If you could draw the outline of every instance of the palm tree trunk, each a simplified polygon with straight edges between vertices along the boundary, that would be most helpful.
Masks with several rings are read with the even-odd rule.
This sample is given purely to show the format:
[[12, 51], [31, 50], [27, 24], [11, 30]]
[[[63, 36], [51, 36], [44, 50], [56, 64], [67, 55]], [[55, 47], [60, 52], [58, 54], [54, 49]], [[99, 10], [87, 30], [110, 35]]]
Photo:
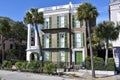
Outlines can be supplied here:
[[[39, 50], [39, 54], [40, 58], [43, 57], [42, 52], [42, 48], [40, 38], [38, 28], [37, 24], [35, 24], [35, 28], [37, 33], [38, 40]], [[44, 71], [43, 70], [42, 68], [43, 66], [43, 60], [44, 59], [40, 60], [40, 72]]]
[[106, 50], [105, 61], [105, 67], [107, 65], [108, 59], [108, 41], [106, 41], [105, 48], [106, 46]]
[[95, 72], [94, 67], [93, 56], [92, 47], [91, 36], [89, 23], [89, 21], [88, 19], [86, 23], [87, 23], [88, 34], [90, 47], [90, 51], [91, 63], [92, 75], [92, 77], [95, 77]]
[[3, 41], [3, 36], [1, 34], [1, 44], [2, 56], [2, 63], [3, 65], [4, 57], [4, 51], [3, 44], [4, 46]]

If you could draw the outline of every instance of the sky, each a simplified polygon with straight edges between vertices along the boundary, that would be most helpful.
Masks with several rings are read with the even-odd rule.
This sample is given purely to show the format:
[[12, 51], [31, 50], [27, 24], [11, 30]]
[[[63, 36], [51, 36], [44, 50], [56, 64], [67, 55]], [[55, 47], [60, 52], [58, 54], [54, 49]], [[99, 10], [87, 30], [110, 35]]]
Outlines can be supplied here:
[[29, 10], [31, 8], [41, 8], [55, 6], [60, 5], [64, 5], [69, 3], [70, 1], [74, 4], [80, 4], [82, 2], [89, 2], [93, 5], [96, 6], [97, 9], [99, 13], [99, 16], [97, 18], [97, 23], [99, 23], [103, 21], [104, 20], [109, 20], [109, 15], [108, 11], [109, 7], [109, 0], [0, 0], [0, 16], [8, 17], [13, 20], [18, 21], [23, 21], [23, 19], [27, 10]]

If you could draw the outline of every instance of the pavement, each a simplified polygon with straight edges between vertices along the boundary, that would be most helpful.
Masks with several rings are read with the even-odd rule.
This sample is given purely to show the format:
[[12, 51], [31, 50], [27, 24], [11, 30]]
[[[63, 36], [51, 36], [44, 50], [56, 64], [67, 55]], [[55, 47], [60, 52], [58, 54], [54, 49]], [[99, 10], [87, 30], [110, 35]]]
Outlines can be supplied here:
[[[73, 72], [69, 72], [65, 75], [61, 76], [55, 76], [51, 75], [41, 74], [32, 73], [24, 72], [12, 71], [0, 70], [0, 76], [2, 79], [3, 80], [120, 80], [120, 76], [118, 75], [96, 75], [96, 78], [92, 78], [90, 74], [86, 72], [87, 73]], [[75, 76], [77, 77], [73, 77], [73, 75]]]

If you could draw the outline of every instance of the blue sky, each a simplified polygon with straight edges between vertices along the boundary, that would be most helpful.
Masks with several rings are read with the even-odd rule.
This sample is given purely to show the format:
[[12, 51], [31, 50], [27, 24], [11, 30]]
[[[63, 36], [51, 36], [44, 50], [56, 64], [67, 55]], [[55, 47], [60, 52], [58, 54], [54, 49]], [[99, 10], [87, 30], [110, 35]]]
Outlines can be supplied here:
[[92, 3], [92, 5], [96, 6], [99, 13], [99, 15], [97, 19], [97, 23], [98, 23], [104, 20], [109, 20], [109, 16], [108, 11], [109, 5], [108, 7], [109, 3], [109, 0], [0, 0], [0, 16], [3, 16], [8, 17], [16, 21], [23, 21], [23, 18], [27, 10], [29, 10], [31, 7], [40, 8], [53, 6], [60, 5], [68, 4], [70, 1], [75, 4], [77, 4], [83, 2], [88, 2]]

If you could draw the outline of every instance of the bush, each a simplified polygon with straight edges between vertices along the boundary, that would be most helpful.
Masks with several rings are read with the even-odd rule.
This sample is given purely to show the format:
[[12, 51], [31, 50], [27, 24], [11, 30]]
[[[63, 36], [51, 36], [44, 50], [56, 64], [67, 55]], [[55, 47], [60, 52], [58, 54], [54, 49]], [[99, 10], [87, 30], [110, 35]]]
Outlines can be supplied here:
[[23, 62], [22, 65], [22, 69], [25, 70], [27, 69], [27, 66], [28, 62]]
[[[93, 58], [94, 62], [94, 69], [97, 70], [103, 70], [114, 71], [115, 70], [115, 66], [114, 59], [113, 58], [109, 58], [108, 61], [108, 65], [106, 67], [103, 59], [104, 58], [96, 57], [95, 57]], [[86, 67], [87, 69], [91, 69], [91, 61], [89, 56], [87, 59], [86, 57]]]
[[12, 62], [10, 61], [3, 61], [2, 67], [5, 69], [11, 69], [12, 67]]
[[23, 62], [16, 62], [15, 65], [18, 70], [21, 70], [23, 67]]
[[114, 59], [113, 58], [109, 58], [108, 61], [108, 63], [106, 67], [106, 70], [110, 71], [114, 71], [115, 70], [115, 66]]
[[45, 64], [44, 67], [44, 71], [49, 74], [53, 74], [55, 70], [55, 64], [51, 63], [47, 64]]
[[29, 70], [27, 71], [34, 72], [39, 72], [40, 70], [40, 63], [37, 61], [33, 61], [29, 62], [26, 66], [26, 68]]

